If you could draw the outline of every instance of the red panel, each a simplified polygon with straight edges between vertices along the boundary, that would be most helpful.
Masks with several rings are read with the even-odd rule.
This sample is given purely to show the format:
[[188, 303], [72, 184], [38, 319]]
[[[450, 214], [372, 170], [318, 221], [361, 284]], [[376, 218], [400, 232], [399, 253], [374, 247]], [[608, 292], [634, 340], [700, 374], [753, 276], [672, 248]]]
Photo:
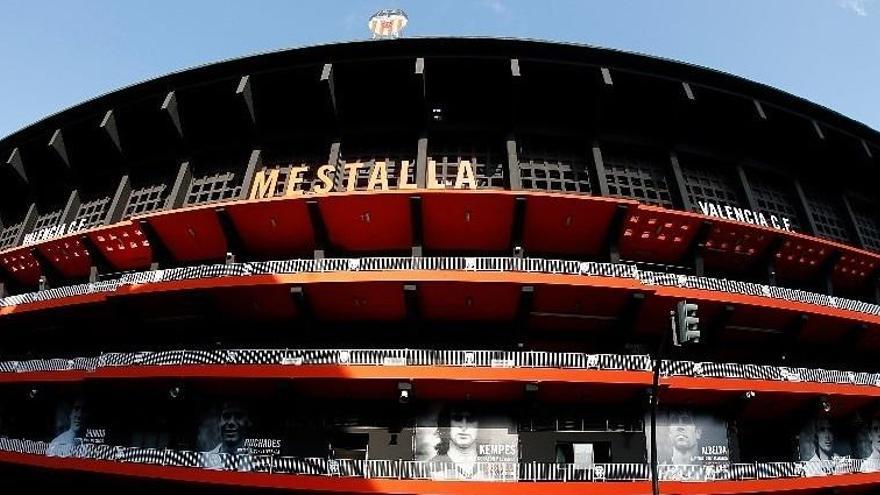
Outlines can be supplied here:
[[408, 195], [394, 193], [390, 194], [373, 193], [363, 194], [324, 196], [318, 200], [321, 213], [328, 232], [329, 239], [332, 245], [351, 251], [406, 250], [412, 246], [411, 212]]
[[[580, 345], [586, 345], [585, 350], [591, 345], [596, 345], [596, 340], [604, 337], [604, 332], [611, 331], [617, 319], [591, 316], [587, 317], [566, 316], [547, 314], [532, 314], [528, 321], [528, 328], [536, 331], [530, 337], [530, 342], [536, 342], [536, 338], [558, 339], [542, 341], [542, 349], [554, 343], [561, 345], [560, 350], [570, 349], [570, 341], [562, 339], [577, 338]], [[578, 332], [575, 337], [567, 332]]]
[[820, 269], [832, 251], [830, 247], [817, 239], [813, 239], [802, 236], [790, 236], [783, 244], [775, 256], [775, 265], [778, 275], [784, 279], [791, 280], [805, 280], [814, 276]]
[[535, 289], [530, 326], [543, 329], [590, 331], [606, 330], [611, 328], [617, 321], [624, 309], [630, 296], [630, 291], [604, 288], [578, 287], [559, 285], [538, 285]]
[[277, 286], [262, 286], [223, 288], [212, 291], [218, 313], [240, 318], [257, 319], [291, 319], [297, 317], [299, 312], [291, 296], [289, 287], [285, 285]]
[[811, 315], [804, 323], [799, 335], [799, 341], [815, 344], [819, 344], [826, 343], [833, 346], [836, 343], [840, 343], [843, 339], [852, 337], [858, 330], [856, 325], [849, 325], [841, 324], [839, 319], [818, 315]]
[[772, 240], [777, 234], [752, 226], [713, 219], [713, 226], [705, 244], [704, 259], [706, 267], [730, 270], [745, 271], [765, 252]]
[[333, 321], [371, 320], [402, 320], [406, 315], [406, 309], [404, 299], [403, 284], [395, 282], [376, 282], [372, 283], [320, 283], [307, 286], [306, 291], [308, 302], [317, 318]]
[[520, 286], [516, 284], [496, 283], [474, 283], [437, 282], [419, 284], [420, 308], [423, 316], [428, 319], [447, 320], [512, 320], [515, 316], [520, 296]]
[[875, 352], [880, 351], [880, 329], [873, 325], [869, 327], [869, 331], [863, 332], [857, 343], [862, 352]]
[[80, 240], [78, 236], [71, 236], [42, 243], [36, 248], [51, 262], [53, 266], [67, 278], [80, 278], [88, 276], [92, 265], [91, 257], [85, 247]]
[[23, 248], [18, 250], [5, 253], [0, 258], [0, 262], [6, 272], [10, 274], [21, 284], [27, 286], [37, 286], [39, 283], [39, 279], [42, 274], [42, 269], [37, 260], [30, 251], [30, 248]]
[[91, 240], [102, 253], [105, 258], [118, 270], [128, 270], [148, 267], [152, 260], [152, 250], [146, 237], [138, 225], [128, 222], [88, 233]]
[[605, 288], [577, 287], [558, 285], [541, 285], [536, 287], [533, 302], [533, 312], [541, 312], [580, 315], [599, 315], [616, 317], [620, 315], [629, 297], [629, 291], [609, 289]]
[[216, 213], [213, 209], [195, 209], [186, 211], [177, 211], [149, 217], [148, 221], [155, 230], [174, 257], [180, 261], [192, 261], [224, 258], [227, 248], [227, 243]]
[[248, 252], [263, 256], [277, 257], [308, 253], [315, 249], [315, 240], [306, 202], [302, 197], [292, 200], [265, 201], [227, 205], [226, 209], [244, 246]]
[[620, 241], [620, 254], [623, 259], [666, 263], [675, 263], [680, 261], [690, 246], [701, 220], [694, 215], [683, 214], [661, 208], [640, 205], [631, 209], [625, 221]]
[[515, 198], [511, 194], [454, 192], [449, 191], [437, 193], [423, 193], [422, 202], [424, 245], [426, 249], [446, 251], [505, 251], [509, 248]]
[[750, 391], [757, 392], [756, 396], [749, 402], [742, 415], [751, 419], [780, 418], [803, 409], [810, 402], [821, 396], [830, 397], [832, 416], [844, 417], [876, 400], [880, 393], [876, 387], [855, 385], [793, 381], [778, 381], [754, 379], [713, 378], [677, 376], [663, 379], [661, 383], [665, 387], [662, 393], [664, 402], [682, 405], [716, 405], [723, 406], [741, 397], [743, 392]]
[[523, 234], [523, 242], [526, 252], [549, 253], [561, 253], [592, 256], [600, 254], [605, 239], [616, 208], [623, 202], [598, 198], [579, 198], [563, 196], [542, 196], [528, 195]]
[[876, 257], [859, 251], [843, 251], [833, 270], [832, 280], [835, 287], [846, 289], [858, 288], [864, 286], [870, 276], [874, 273], [878, 266], [878, 261]]

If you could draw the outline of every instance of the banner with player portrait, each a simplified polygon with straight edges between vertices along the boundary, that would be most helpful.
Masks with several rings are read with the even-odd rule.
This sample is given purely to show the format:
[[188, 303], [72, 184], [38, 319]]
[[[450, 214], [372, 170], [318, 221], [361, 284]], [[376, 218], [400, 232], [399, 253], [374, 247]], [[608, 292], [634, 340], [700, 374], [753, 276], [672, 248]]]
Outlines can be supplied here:
[[856, 436], [854, 458], [862, 460], [859, 464], [859, 470], [862, 472], [876, 472], [880, 471], [880, 417], [873, 417], [863, 423], [857, 432]]
[[[686, 409], [661, 409], [657, 412], [657, 453], [660, 479], [673, 480], [704, 480], [724, 477], [730, 463], [728, 428], [726, 420], [708, 412]], [[650, 455], [650, 419], [646, 418], [646, 430], [647, 448]]]
[[851, 471], [852, 459], [860, 457], [855, 440], [856, 434], [851, 422], [836, 420], [822, 416], [816, 416], [805, 421], [801, 426], [798, 438], [799, 459], [805, 461], [804, 468], [804, 476], [820, 476], [844, 473]]
[[46, 452], [47, 456], [67, 457], [76, 454], [76, 450], [84, 446], [91, 445], [103, 444], [106, 436], [106, 428], [96, 426], [89, 403], [83, 395], [77, 395], [60, 401], [57, 405], [55, 411], [54, 430], [55, 434], [50, 442]]
[[433, 405], [417, 418], [415, 460], [426, 461], [432, 479], [443, 480], [517, 480], [518, 444], [517, 428], [512, 418], [504, 414], [471, 404], [445, 403]]
[[[233, 455], [266, 456], [276, 456], [282, 453], [282, 436], [279, 431], [280, 424], [273, 418], [267, 417], [265, 410], [260, 404], [247, 401], [231, 399], [213, 401], [206, 405], [200, 414], [196, 441], [196, 450], [205, 453], [206, 468], [230, 469]], [[238, 470], [249, 470], [239, 459], [234, 467]]]

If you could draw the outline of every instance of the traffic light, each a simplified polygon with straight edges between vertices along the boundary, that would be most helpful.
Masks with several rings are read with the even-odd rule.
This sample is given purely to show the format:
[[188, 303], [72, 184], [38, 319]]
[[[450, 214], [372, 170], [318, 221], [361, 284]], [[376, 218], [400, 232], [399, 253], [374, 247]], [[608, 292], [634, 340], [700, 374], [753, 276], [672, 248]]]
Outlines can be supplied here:
[[698, 304], [689, 303], [686, 301], [679, 301], [677, 305], [675, 316], [674, 343], [677, 347], [691, 342], [698, 343], [700, 340], [699, 319], [696, 314], [698, 308]]

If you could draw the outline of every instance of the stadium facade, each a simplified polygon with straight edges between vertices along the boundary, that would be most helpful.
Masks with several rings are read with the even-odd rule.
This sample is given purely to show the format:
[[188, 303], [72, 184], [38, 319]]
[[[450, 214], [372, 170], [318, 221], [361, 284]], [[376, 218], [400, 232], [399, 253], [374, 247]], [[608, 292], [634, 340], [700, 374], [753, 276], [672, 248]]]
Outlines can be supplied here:
[[[65, 489], [76, 487], [143, 493], [277, 491], [418, 494], [558, 494], [871, 493], [880, 485], [880, 267], [879, 134], [867, 126], [777, 89], [705, 68], [601, 48], [519, 40], [438, 38], [346, 43], [282, 51], [203, 66], [123, 88], [46, 118], [0, 141], [0, 474], [6, 487]], [[694, 342], [672, 346], [676, 307], [695, 304]]]

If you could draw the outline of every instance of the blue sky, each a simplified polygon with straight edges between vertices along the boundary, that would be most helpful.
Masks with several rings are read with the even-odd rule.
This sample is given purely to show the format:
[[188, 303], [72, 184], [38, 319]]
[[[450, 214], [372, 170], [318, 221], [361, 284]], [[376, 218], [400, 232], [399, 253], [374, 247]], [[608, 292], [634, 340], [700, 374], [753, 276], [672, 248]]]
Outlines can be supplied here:
[[784, 89], [880, 129], [880, 0], [419, 0], [250, 0], [154, 0], [137, 2], [124, 0], [3, 0], [0, 4], [0, 75], [0, 137], [50, 114], [116, 88], [190, 66], [280, 48], [369, 38], [366, 21], [376, 9], [392, 7], [404, 8], [410, 18], [406, 36], [466, 35], [535, 38], [592, 44], [672, 58], [723, 70]]

